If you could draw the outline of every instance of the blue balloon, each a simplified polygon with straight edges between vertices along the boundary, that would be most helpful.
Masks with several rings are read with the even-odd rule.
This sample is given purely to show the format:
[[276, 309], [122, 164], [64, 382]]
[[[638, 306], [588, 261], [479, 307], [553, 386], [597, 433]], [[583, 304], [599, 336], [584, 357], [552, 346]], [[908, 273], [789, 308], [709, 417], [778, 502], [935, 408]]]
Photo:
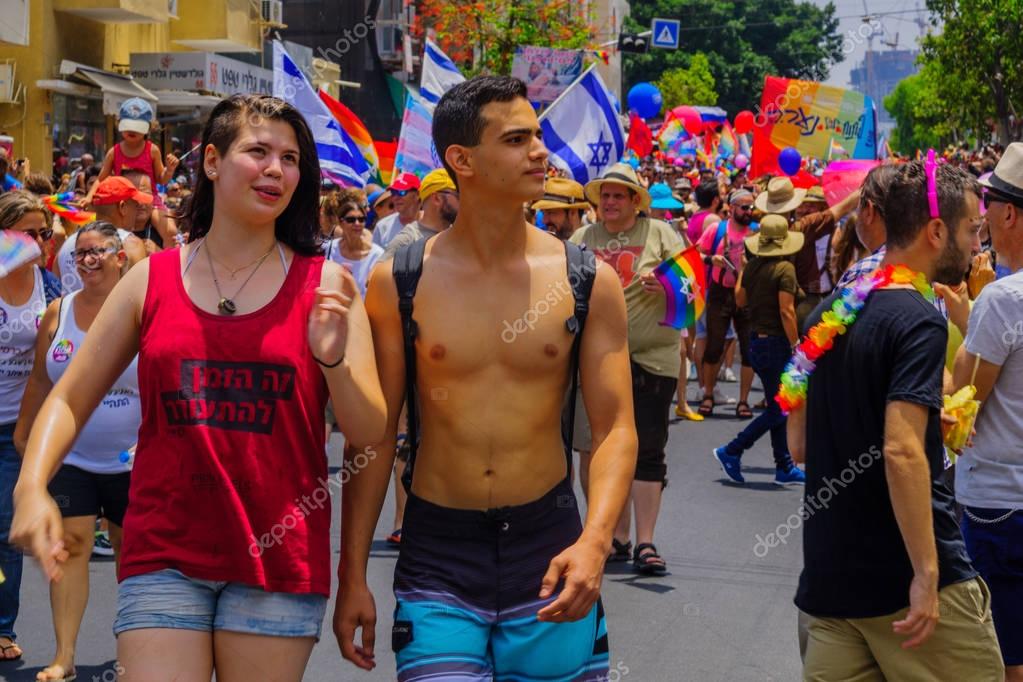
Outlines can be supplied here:
[[627, 98], [629, 109], [635, 111], [641, 118], [646, 119], [654, 117], [660, 113], [663, 102], [662, 96], [658, 89], [653, 85], [647, 82], [639, 83], [632, 87], [628, 93]]
[[779, 152], [778, 164], [783, 173], [789, 176], [796, 175], [800, 169], [802, 159], [800, 154], [794, 147], [786, 147]]

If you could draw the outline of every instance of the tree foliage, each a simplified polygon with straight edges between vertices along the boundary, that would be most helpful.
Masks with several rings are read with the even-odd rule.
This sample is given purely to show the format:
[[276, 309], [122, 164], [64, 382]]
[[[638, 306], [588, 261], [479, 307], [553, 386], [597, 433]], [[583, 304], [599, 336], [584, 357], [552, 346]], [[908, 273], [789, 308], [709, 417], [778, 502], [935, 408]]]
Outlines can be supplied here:
[[941, 29], [923, 39], [922, 63], [933, 69], [936, 90], [935, 97], [945, 114], [945, 123], [961, 140], [971, 133], [985, 139], [993, 130], [1004, 145], [1009, 141], [1010, 114], [1023, 114], [1023, 3], [1019, 0], [927, 0], [932, 25]]
[[945, 109], [938, 95], [938, 83], [940, 76], [931, 65], [927, 65], [920, 72], [902, 80], [884, 100], [884, 106], [897, 122], [890, 141], [891, 146], [894, 150], [904, 154], [913, 154], [917, 149], [941, 148], [953, 139], [953, 131], [948, 123]]
[[418, 0], [415, 34], [421, 36], [432, 27], [441, 47], [467, 76], [483, 73], [510, 74], [516, 46], [523, 45], [569, 49], [591, 48], [595, 35], [589, 16], [572, 0]]
[[691, 56], [688, 68], [674, 68], [666, 70], [655, 83], [663, 97], [665, 110], [669, 110], [677, 106], [687, 104], [709, 106], [717, 104], [718, 95], [715, 89], [715, 81], [706, 55], [701, 52]]
[[681, 44], [679, 50], [652, 49], [648, 54], [626, 55], [626, 83], [653, 81], [670, 68], [686, 68], [694, 55], [700, 51], [705, 54], [720, 97], [718, 104], [733, 114], [740, 110], [752, 108], [759, 99], [765, 76], [774, 75], [811, 80], [825, 80], [832, 65], [842, 60], [842, 37], [837, 33], [838, 23], [832, 3], [821, 9], [803, 0], [647, 0], [632, 3], [632, 12], [626, 23], [630, 31], [649, 31], [653, 17], [680, 19], [681, 25]]

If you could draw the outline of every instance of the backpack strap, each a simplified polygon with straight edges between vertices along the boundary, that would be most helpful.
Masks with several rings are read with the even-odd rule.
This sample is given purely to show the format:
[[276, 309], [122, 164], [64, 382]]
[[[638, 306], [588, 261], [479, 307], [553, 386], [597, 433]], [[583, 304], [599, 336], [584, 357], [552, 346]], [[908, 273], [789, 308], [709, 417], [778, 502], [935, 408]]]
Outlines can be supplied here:
[[422, 271], [426, 240], [419, 240], [398, 250], [393, 258], [392, 271], [399, 299], [398, 304], [402, 326], [405, 369], [405, 399], [407, 412], [409, 456], [403, 483], [410, 489], [419, 435], [416, 357], [415, 340], [418, 335], [418, 327], [413, 317], [413, 302]]
[[725, 236], [727, 225], [727, 220], [720, 220], [718, 226], [713, 242], [711, 251], [711, 255], [717, 255], [717, 250]]
[[574, 315], [566, 320], [566, 327], [574, 336], [571, 351], [570, 365], [571, 389], [562, 419], [562, 430], [568, 464], [568, 471], [571, 472], [576, 402], [579, 384], [579, 367], [582, 336], [589, 310], [589, 301], [596, 275], [596, 260], [594, 254], [583, 245], [578, 245], [565, 241], [565, 245], [568, 276], [574, 299]]

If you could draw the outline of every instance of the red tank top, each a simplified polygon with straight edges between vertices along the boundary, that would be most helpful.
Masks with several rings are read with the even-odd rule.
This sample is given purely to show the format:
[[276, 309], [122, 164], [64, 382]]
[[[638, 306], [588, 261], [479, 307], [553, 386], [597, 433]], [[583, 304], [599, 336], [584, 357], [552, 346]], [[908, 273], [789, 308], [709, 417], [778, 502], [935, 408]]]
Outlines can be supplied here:
[[131, 169], [138, 170], [146, 174], [150, 177], [154, 189], [157, 184], [152, 156], [153, 143], [146, 139], [143, 151], [138, 155], [134, 157], [130, 157], [124, 154], [120, 143], [114, 145], [113, 175], [121, 175], [125, 169]]
[[227, 317], [200, 310], [187, 295], [181, 277], [180, 250], [174, 249], [151, 255], [148, 289], [142, 313], [138, 369], [142, 418], [130, 489], [130, 502], [126, 517], [119, 579], [172, 567], [195, 579], [238, 582], [272, 591], [329, 595], [331, 582], [329, 533], [331, 504], [325, 447], [324, 412], [328, 394], [326, 382], [307, 345], [308, 320], [324, 258], [295, 255], [282, 288], [270, 303], [254, 313]]

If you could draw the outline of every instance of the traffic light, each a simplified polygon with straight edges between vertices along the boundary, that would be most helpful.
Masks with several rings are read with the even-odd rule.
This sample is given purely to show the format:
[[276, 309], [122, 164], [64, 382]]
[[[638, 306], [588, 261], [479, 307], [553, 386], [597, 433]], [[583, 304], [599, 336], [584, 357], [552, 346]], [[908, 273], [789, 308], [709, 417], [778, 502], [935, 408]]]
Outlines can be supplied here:
[[626, 33], [622, 33], [619, 38], [618, 45], [620, 51], [630, 53], [646, 53], [649, 49], [649, 42], [647, 37], [638, 34]]

